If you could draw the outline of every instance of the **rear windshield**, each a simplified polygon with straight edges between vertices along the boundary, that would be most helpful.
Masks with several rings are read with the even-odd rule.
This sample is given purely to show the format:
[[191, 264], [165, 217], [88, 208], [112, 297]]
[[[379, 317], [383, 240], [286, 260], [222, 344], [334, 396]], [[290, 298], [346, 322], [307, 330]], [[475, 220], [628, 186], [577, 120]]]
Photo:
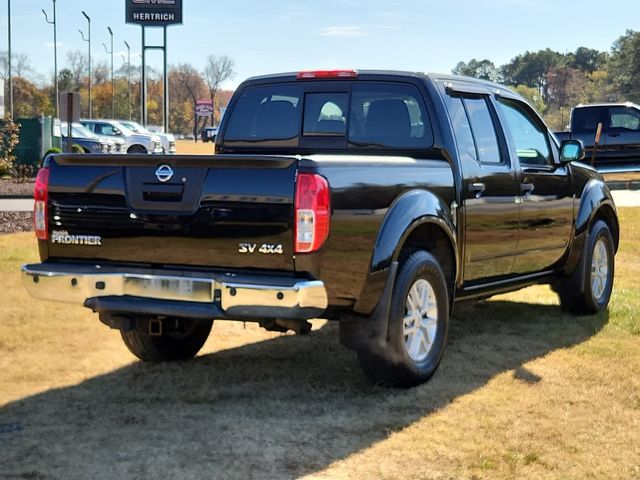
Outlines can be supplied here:
[[[248, 144], [258, 146], [287, 147], [342, 148], [355, 149], [423, 149], [431, 147], [433, 142], [432, 132], [425, 107], [417, 88], [410, 84], [364, 82], [342, 83], [334, 82], [324, 91], [315, 84], [312, 91], [305, 92], [305, 83], [256, 86], [245, 89], [231, 110], [223, 142], [230, 145]], [[340, 85], [344, 85], [344, 91], [340, 91]]]

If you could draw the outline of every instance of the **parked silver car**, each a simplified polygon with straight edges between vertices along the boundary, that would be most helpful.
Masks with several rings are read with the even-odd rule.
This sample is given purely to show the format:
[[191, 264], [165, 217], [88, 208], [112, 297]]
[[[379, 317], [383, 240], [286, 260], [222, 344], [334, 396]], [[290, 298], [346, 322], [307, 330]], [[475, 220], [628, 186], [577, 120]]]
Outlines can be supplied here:
[[129, 153], [138, 153], [161, 154], [163, 151], [161, 138], [157, 135], [153, 134], [145, 134], [137, 133], [119, 122], [115, 120], [97, 119], [83, 119], [79, 122], [97, 135], [120, 139], [124, 141], [124, 152]]

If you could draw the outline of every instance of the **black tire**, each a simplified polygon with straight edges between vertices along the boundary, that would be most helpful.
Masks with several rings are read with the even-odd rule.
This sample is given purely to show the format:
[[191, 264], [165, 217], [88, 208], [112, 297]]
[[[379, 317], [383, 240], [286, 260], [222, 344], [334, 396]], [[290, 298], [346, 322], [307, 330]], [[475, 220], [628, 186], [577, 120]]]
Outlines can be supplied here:
[[142, 319], [138, 323], [138, 328], [130, 331], [121, 331], [122, 340], [132, 354], [144, 361], [156, 362], [182, 360], [194, 357], [206, 342], [212, 327], [212, 321], [201, 321], [181, 320], [182, 326], [179, 330], [157, 336], [149, 335], [149, 322]]
[[[440, 362], [446, 344], [449, 321], [449, 301], [447, 285], [444, 274], [437, 260], [427, 251], [417, 251], [407, 258], [397, 276], [392, 297], [388, 325], [387, 340], [384, 351], [378, 354], [367, 351], [358, 351], [358, 357], [361, 365], [368, 378], [374, 383], [391, 387], [409, 388], [425, 382], [434, 374]], [[414, 358], [419, 355], [411, 356], [405, 343], [414, 337], [406, 336], [404, 326], [409, 294], [412, 288], [425, 284], [419, 280], [425, 280], [431, 288], [431, 292], [436, 304], [437, 320], [431, 320], [437, 329], [429, 347], [425, 344], [419, 345], [425, 347], [424, 358]], [[423, 339], [428, 337], [423, 335]]]
[[127, 153], [132, 154], [144, 154], [148, 153], [146, 148], [141, 145], [132, 145], [127, 151]]
[[[591, 226], [589, 236], [582, 253], [584, 260], [585, 269], [579, 268], [557, 288], [562, 310], [581, 315], [591, 315], [606, 309], [610, 299], [612, 291], [615, 267], [614, 247], [611, 233], [607, 224], [603, 220], [598, 220]], [[607, 265], [606, 280], [602, 279], [596, 281], [606, 283], [600, 292], [594, 292], [594, 287], [592, 276], [595, 269], [594, 260], [594, 254], [599, 258], [596, 248], [607, 255]], [[596, 283], [595, 287], [598, 291], [601, 287]], [[604, 246], [603, 250], [600, 245]]]

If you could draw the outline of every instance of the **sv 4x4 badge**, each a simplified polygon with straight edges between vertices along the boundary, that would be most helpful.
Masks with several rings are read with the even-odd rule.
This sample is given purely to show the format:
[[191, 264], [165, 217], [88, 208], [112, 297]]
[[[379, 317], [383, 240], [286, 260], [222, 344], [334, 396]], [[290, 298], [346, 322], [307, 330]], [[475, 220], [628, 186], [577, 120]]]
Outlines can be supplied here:
[[262, 244], [259, 248], [257, 244], [245, 243], [240, 243], [239, 246], [238, 252], [242, 254], [251, 254], [255, 253], [268, 254], [274, 254], [279, 255], [283, 254], [283, 248], [281, 244]]

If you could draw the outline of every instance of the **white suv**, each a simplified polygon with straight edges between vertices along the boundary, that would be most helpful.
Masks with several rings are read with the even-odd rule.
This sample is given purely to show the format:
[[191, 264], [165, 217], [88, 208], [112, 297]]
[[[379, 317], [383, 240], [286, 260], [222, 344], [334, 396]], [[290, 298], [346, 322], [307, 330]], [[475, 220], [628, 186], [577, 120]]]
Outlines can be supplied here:
[[154, 135], [152, 134], [158, 135], [161, 139], [164, 154], [176, 154], [176, 144], [174, 135], [170, 133], [164, 133], [160, 131], [151, 130], [151, 126], [146, 128], [140, 124], [134, 121], [126, 120], [119, 120], [120, 123], [132, 130], [136, 133], [143, 134]]
[[153, 134], [140, 134], [133, 131], [115, 120], [91, 119], [84, 119], [79, 122], [98, 135], [113, 138], [122, 138], [125, 142], [124, 151], [127, 153], [138, 153], [163, 154], [162, 142], [160, 136]]

